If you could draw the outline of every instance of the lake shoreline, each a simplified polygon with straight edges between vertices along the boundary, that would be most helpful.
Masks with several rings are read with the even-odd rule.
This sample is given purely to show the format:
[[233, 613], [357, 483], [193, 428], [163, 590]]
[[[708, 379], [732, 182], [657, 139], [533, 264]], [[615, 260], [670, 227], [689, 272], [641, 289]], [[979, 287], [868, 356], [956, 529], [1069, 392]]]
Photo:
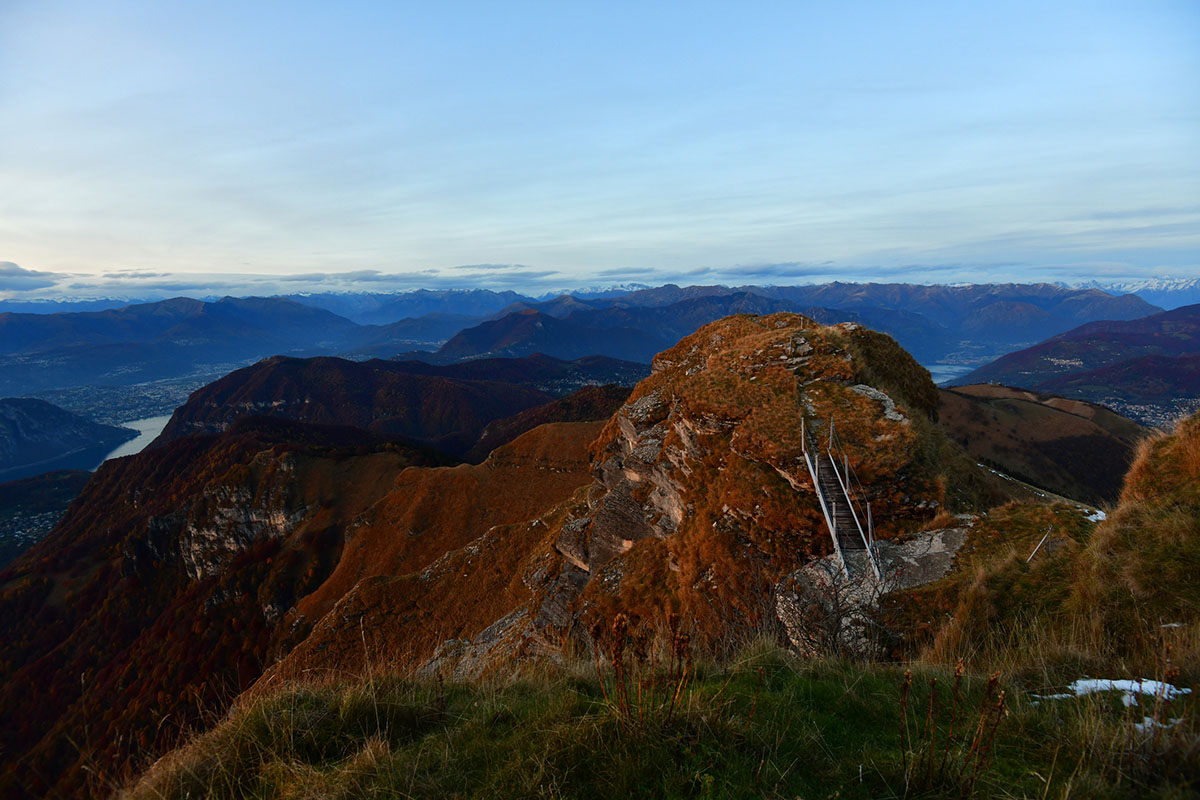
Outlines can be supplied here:
[[172, 415], [168, 414], [120, 423], [120, 426], [137, 431], [138, 435], [117, 447], [110, 450], [99, 463], [92, 470], [98, 469], [103, 462], [113, 459], [139, 453], [147, 447], [161, 432], [165, 427]]

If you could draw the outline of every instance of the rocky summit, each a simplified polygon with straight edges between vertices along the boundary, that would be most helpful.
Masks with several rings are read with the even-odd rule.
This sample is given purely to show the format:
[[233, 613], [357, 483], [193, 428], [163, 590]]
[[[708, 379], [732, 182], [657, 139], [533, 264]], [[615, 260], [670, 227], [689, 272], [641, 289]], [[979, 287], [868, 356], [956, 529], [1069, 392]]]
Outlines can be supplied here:
[[687, 621], [699, 646], [718, 651], [729, 638], [773, 621], [772, 588], [806, 561], [833, 548], [803, 456], [805, 431], [828, 438], [831, 423], [875, 510], [877, 536], [889, 538], [921, 527], [946, 506], [968, 504], [978, 476], [971, 461], [942, 457], [954, 449], [931, 422], [938, 396], [927, 372], [888, 337], [852, 324], [822, 326], [798, 314], [728, 317], [701, 329], [654, 359], [652, 376], [642, 381], [589, 447], [592, 481], [525, 522], [496, 526], [417, 572], [360, 580], [289, 655], [266, 671], [258, 690], [295, 677], [366, 668], [374, 659], [399, 660], [427, 675], [470, 677], [511, 669], [514, 663], [535, 658], [556, 658], [597, 620], [619, 613], [660, 624], [670, 612]]

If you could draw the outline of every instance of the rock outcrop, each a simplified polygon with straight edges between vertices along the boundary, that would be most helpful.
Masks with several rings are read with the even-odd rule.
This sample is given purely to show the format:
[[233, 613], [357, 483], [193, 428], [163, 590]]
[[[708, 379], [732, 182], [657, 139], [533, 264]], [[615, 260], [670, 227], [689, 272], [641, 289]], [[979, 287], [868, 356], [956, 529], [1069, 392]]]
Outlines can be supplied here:
[[963, 475], [945, 474], [936, 453], [948, 446], [930, 421], [938, 396], [927, 373], [889, 338], [856, 325], [820, 326], [801, 315], [735, 316], [708, 325], [655, 358], [652, 375], [640, 383], [590, 446], [593, 482], [524, 524], [499, 526], [414, 574], [365, 580], [350, 590], [290, 655], [269, 670], [264, 683], [361, 665], [370, 653], [397, 653], [424, 672], [471, 678], [531, 656], [554, 658], [566, 640], [582, 636], [591, 621], [620, 611], [652, 622], [676, 612], [692, 627], [697, 645], [717, 650], [744, 632], [775, 624], [774, 589], [783, 578], [833, 548], [803, 458], [802, 424], [824, 434], [831, 418], [874, 507], [878, 535], [886, 539], [917, 528], [957, 496], [955, 482], [975, 468], [963, 459]]

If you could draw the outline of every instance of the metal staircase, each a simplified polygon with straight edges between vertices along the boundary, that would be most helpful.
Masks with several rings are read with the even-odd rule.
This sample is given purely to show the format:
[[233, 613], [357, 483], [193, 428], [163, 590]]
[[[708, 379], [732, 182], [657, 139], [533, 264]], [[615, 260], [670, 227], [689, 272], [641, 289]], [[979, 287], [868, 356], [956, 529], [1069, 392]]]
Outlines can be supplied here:
[[832, 418], [828, 426], [828, 436], [821, 436], [819, 444], [815, 433], [806, 419], [802, 418], [802, 438], [805, 460], [842, 569], [850, 577], [864, 577], [867, 570], [878, 580], [882, 577], [874, 550], [873, 517], [864, 489], [851, 468], [848, 457], [836, 434]]

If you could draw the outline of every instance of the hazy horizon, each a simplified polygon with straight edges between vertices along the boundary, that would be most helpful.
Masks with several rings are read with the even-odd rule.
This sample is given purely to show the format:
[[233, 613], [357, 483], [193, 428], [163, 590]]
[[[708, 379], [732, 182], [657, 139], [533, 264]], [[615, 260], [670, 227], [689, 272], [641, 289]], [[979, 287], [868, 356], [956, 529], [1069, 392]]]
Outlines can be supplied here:
[[[827, 285], [831, 283], [959, 287], [1014, 284], [1019, 285], [1046, 284], [1071, 289], [1095, 288], [1114, 294], [1148, 291], [1152, 294], [1163, 293], [1167, 297], [1178, 295], [1164, 307], [1171, 308], [1189, 304], [1200, 292], [1200, 278], [1168, 276], [1127, 281], [1017, 281], [998, 280], [956, 281], [846, 280], [774, 282], [720, 282], [668, 281], [650, 284], [635, 282], [586, 286], [567, 286], [544, 290], [540, 288], [435, 285], [393, 289], [365, 286], [318, 287], [311, 290], [299, 290], [287, 283], [272, 284], [272, 279], [264, 277], [262, 283], [245, 286], [203, 284], [185, 285], [176, 290], [157, 288], [136, 294], [68, 295], [33, 293], [0, 295], [0, 310], [38, 310], [55, 311], [57, 306], [87, 306], [94, 303], [95, 308], [71, 309], [67, 310], [94, 310], [180, 298], [186, 298], [210, 302], [223, 298], [377, 295], [401, 295], [424, 291], [435, 292], [449, 291], [467, 292], [480, 289], [499, 293], [507, 291], [537, 301], [543, 301], [562, 296], [597, 297], [675, 285], [682, 288], [721, 286], [729, 289]], [[1161, 300], [1149, 301], [1161, 305]]]

